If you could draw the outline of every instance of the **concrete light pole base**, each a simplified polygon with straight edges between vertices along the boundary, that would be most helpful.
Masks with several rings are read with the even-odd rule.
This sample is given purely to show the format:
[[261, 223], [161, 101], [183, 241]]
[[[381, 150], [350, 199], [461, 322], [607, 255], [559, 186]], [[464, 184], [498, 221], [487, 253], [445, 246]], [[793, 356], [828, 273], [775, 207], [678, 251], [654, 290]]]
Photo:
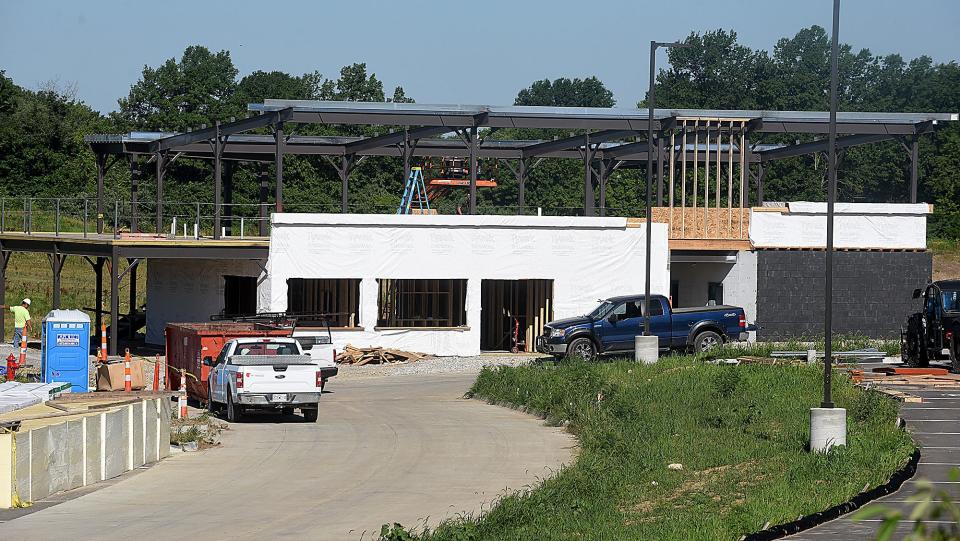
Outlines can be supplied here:
[[835, 445], [846, 445], [846, 410], [842, 408], [810, 408], [810, 424], [811, 428], [810, 447], [811, 452], [825, 452]]
[[642, 336], [635, 336], [635, 361], [645, 363], [657, 363], [659, 354], [659, 340], [657, 336]]

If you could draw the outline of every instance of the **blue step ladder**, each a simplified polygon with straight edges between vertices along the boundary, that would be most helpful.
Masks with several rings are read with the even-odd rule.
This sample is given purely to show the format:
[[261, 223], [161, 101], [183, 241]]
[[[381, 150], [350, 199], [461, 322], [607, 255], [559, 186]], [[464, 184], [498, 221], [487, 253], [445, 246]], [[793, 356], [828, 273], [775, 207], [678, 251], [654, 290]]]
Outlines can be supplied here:
[[409, 176], [406, 181], [403, 194], [397, 214], [410, 214], [414, 205], [417, 205], [422, 214], [424, 210], [429, 211], [430, 207], [421, 167], [412, 167]]

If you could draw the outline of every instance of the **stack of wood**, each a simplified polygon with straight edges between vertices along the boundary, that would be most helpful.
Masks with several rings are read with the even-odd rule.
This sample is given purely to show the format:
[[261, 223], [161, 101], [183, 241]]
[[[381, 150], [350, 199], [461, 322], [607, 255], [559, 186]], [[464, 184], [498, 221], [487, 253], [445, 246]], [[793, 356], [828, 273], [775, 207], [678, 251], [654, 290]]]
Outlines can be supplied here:
[[359, 348], [347, 345], [344, 350], [337, 355], [336, 363], [345, 364], [350, 364], [360, 366], [368, 364], [389, 364], [414, 362], [426, 357], [425, 354], [385, 348], [379, 347], [363, 348]]
[[854, 382], [859, 383], [869, 383], [886, 386], [913, 386], [937, 388], [947, 388], [960, 389], [960, 375], [951, 373], [944, 368], [877, 367], [871, 372], [860, 370], [852, 370], [851, 375]]

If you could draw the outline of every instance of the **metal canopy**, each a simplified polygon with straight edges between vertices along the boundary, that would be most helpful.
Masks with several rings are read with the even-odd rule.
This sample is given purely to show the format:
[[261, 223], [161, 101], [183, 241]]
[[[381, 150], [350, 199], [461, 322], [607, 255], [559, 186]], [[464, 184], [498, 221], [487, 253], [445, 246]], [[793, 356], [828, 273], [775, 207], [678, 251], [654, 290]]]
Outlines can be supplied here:
[[[400, 103], [312, 101], [308, 100], [265, 100], [263, 104], [248, 104], [248, 110], [261, 113], [292, 109], [292, 122], [335, 124], [368, 125], [528, 128], [602, 129], [641, 131], [647, 130], [647, 110], [626, 108], [503, 106], [469, 105], [435, 105]], [[824, 111], [777, 111], [678, 109], [654, 109], [655, 130], [666, 129], [675, 120], [711, 119], [753, 121], [752, 131], [762, 133], [828, 133], [829, 113]], [[919, 125], [960, 120], [957, 113], [906, 113], [844, 112], [838, 114], [838, 132], [853, 134], [917, 134]]]

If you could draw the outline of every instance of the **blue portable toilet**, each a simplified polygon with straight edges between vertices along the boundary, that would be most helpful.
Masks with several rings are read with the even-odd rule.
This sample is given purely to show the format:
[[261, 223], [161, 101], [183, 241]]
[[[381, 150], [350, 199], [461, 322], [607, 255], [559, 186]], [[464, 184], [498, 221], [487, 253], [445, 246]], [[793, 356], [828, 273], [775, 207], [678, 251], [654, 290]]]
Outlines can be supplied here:
[[42, 320], [42, 330], [41, 371], [44, 383], [57, 382], [67, 382], [71, 384], [71, 392], [87, 392], [89, 385], [89, 366], [90, 316], [79, 310], [52, 310]]

